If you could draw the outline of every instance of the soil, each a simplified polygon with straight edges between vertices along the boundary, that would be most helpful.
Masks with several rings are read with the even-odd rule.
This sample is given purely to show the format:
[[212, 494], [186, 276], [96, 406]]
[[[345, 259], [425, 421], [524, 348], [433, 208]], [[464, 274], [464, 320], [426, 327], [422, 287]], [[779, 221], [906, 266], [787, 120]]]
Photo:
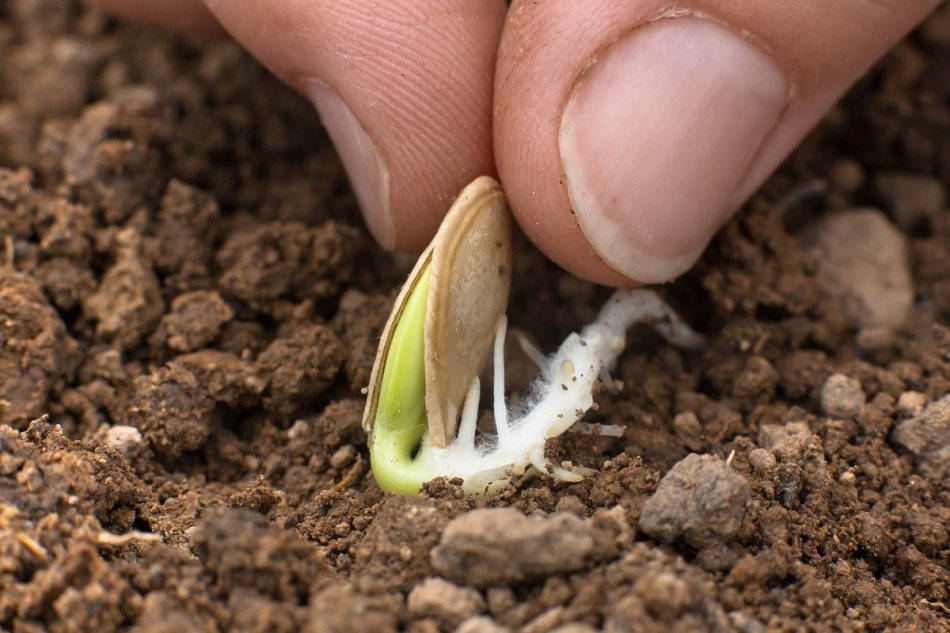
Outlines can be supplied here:
[[[360, 417], [376, 341], [410, 259], [384, 254], [367, 237], [343, 174], [309, 106], [229, 42], [195, 43], [120, 23], [60, 0], [10, 0], [0, 5], [0, 475], [0, 629], [19, 633], [133, 630], [140, 633], [210, 631], [743, 631], [950, 631], [950, 400], [950, 212], [950, 8], [946, 5], [868, 74], [715, 241], [699, 266], [663, 293], [711, 342], [702, 353], [685, 353], [638, 329], [588, 422], [620, 425], [622, 438], [571, 432], [548, 451], [598, 471], [572, 486], [537, 477], [518, 481], [489, 503], [466, 500], [452, 481], [433, 481], [419, 499], [383, 495], [371, 478]], [[509, 318], [547, 350], [591, 318], [607, 292], [565, 275], [521, 240]]]

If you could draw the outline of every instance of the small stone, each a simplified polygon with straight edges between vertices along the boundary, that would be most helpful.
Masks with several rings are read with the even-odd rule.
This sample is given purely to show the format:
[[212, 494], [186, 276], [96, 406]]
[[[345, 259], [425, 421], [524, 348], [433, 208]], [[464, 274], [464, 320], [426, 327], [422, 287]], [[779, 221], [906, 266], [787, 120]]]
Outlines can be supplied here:
[[902, 392], [898, 399], [897, 409], [900, 414], [906, 417], [919, 415], [924, 410], [929, 400], [926, 394], [914, 391]]
[[135, 453], [142, 445], [144, 440], [140, 431], [134, 427], [122, 425], [118, 425], [109, 428], [106, 433], [105, 440], [106, 445], [118, 451], [124, 455], [129, 456]]
[[306, 438], [310, 433], [310, 425], [306, 420], [298, 419], [293, 424], [287, 431], [287, 437], [291, 440], [298, 440]]
[[455, 631], [455, 633], [509, 633], [510, 629], [500, 625], [490, 618], [485, 616], [478, 616], [465, 620]]
[[569, 623], [551, 630], [550, 633], [597, 633], [598, 630], [589, 625], [581, 623]]
[[440, 578], [426, 578], [412, 589], [407, 600], [409, 613], [416, 618], [432, 618], [440, 623], [444, 629], [453, 629], [467, 620], [480, 614], [485, 610], [486, 604], [480, 593], [472, 589], [460, 587]]
[[736, 633], [765, 633], [767, 629], [765, 625], [760, 621], [752, 616], [740, 611], [733, 611], [728, 614], [731, 623], [735, 628]]
[[586, 515], [587, 507], [581, 499], [575, 495], [568, 495], [561, 498], [557, 503], [555, 508], [556, 512], [565, 512], [574, 514], [582, 517]]
[[807, 443], [813, 436], [807, 424], [803, 422], [790, 422], [784, 425], [770, 424], [765, 424], [760, 429], [758, 438], [760, 446], [769, 450], [783, 462], [796, 462], [801, 460]]
[[950, 394], [930, 404], [917, 416], [898, 422], [891, 434], [891, 440], [911, 453], [921, 474], [934, 481], [941, 482], [950, 475]]
[[676, 414], [673, 421], [673, 425], [678, 437], [683, 443], [686, 448], [692, 451], [697, 451], [701, 450], [703, 446], [702, 435], [702, 426], [696, 414], [690, 411]]
[[680, 539], [698, 549], [720, 544], [734, 537], [739, 530], [749, 498], [747, 480], [715, 456], [691, 454], [673, 466], [661, 481], [654, 495], [644, 504], [640, 519], [640, 530], [664, 543]]
[[905, 230], [912, 230], [923, 222], [931, 220], [943, 210], [946, 203], [945, 194], [940, 182], [937, 178], [901, 173], [879, 173], [875, 178], [875, 187], [892, 212], [896, 224]]
[[355, 458], [357, 451], [352, 445], [344, 445], [334, 452], [330, 459], [330, 467], [336, 470], [340, 470], [350, 464]]
[[860, 164], [856, 161], [851, 159], [844, 159], [836, 162], [832, 165], [828, 175], [831, 182], [835, 188], [845, 193], [853, 193], [862, 187], [865, 181], [865, 175], [864, 170]]
[[774, 470], [777, 465], [777, 461], [774, 455], [768, 450], [761, 448], [751, 450], [748, 456], [748, 460], [754, 471], [760, 474], [765, 474]]
[[827, 378], [822, 388], [821, 395], [821, 402], [822, 410], [826, 416], [842, 419], [853, 419], [859, 416], [866, 402], [866, 397], [859, 381], [855, 379], [840, 373], [836, 373]]
[[451, 521], [442, 533], [440, 544], [431, 551], [432, 565], [438, 573], [455, 582], [469, 586], [480, 587], [517, 583], [535, 578], [580, 570], [592, 560], [602, 560], [601, 556], [615, 554], [616, 550], [599, 545], [599, 531], [590, 520], [585, 520], [571, 513], [559, 513], [549, 516], [526, 516], [512, 508], [491, 508], [472, 511]]
[[897, 329], [904, 323], [913, 303], [914, 295], [906, 238], [880, 211], [873, 209], [856, 209], [825, 216], [806, 235], [808, 246], [814, 255], [818, 268], [817, 280], [835, 308], [841, 311], [859, 328], [876, 328]]

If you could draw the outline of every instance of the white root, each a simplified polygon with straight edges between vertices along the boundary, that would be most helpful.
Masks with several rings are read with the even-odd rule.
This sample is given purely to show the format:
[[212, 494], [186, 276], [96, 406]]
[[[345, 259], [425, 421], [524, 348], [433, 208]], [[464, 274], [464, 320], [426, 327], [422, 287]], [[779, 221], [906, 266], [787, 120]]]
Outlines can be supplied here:
[[543, 454], [547, 438], [557, 437], [578, 422], [593, 404], [593, 389], [602, 371], [612, 369], [625, 344], [627, 329], [638, 323], [648, 323], [674, 345], [689, 349], [702, 348], [704, 338], [695, 332], [652, 290], [616, 290], [595, 320], [580, 332], [569, 335], [554, 355], [544, 361], [541, 374], [533, 386], [531, 395], [518, 410], [508, 412], [504, 398], [504, 371], [502, 354], [506, 324], [504, 318], [499, 320], [494, 351], [494, 407], [497, 435], [475, 445], [475, 425], [479, 392], [477, 381], [468, 392], [457, 438], [445, 448], [424, 444], [416, 458], [416, 465], [450, 478], [462, 478], [464, 490], [472, 494], [490, 495], [501, 490], [512, 476], [523, 475], [531, 466], [562, 481], [580, 481], [590, 470], [549, 463]]

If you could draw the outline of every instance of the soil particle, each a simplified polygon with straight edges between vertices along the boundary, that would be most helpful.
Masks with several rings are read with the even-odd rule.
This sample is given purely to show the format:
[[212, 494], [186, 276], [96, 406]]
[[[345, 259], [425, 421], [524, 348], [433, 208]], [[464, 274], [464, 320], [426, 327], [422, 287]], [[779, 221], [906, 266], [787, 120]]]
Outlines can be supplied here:
[[818, 280], [831, 301], [856, 325], [863, 328], [895, 329], [903, 325], [913, 302], [914, 290], [909, 264], [908, 247], [905, 236], [894, 227], [881, 212], [871, 209], [858, 209], [836, 213], [822, 218], [814, 229], [812, 247], [818, 263]]
[[689, 566], [680, 558], [638, 542], [624, 558], [608, 566], [605, 572], [608, 589], [601, 606], [604, 616], [604, 631], [614, 633], [641, 631], [655, 632], [668, 631], [729, 631], [725, 614], [716, 600], [714, 586], [707, 575]]
[[891, 435], [892, 441], [908, 451], [913, 457], [921, 474], [936, 482], [941, 482], [950, 490], [950, 395], [928, 405], [920, 414], [897, 423]]
[[0, 423], [20, 427], [47, 411], [49, 397], [73, 372], [79, 359], [79, 346], [68, 334], [57, 312], [47, 301], [37, 283], [26, 276], [0, 270]]
[[510, 633], [510, 628], [498, 624], [488, 617], [482, 616], [477, 616], [464, 621], [455, 631], [455, 633]]
[[795, 463], [800, 461], [809, 443], [814, 444], [819, 442], [818, 438], [813, 434], [806, 422], [790, 422], [784, 425], [766, 424], [761, 427], [759, 433], [759, 444], [764, 448], [770, 450], [782, 463]]
[[420, 618], [432, 618], [440, 624], [443, 630], [453, 631], [464, 621], [479, 615], [486, 609], [486, 603], [480, 593], [474, 589], [460, 587], [440, 578], [427, 578], [413, 588], [408, 594], [407, 603], [409, 615]]
[[190, 352], [200, 349], [215, 339], [225, 324], [233, 318], [233, 312], [216, 291], [197, 291], [177, 296], [171, 303], [171, 310], [163, 316], [150, 341], [152, 345], [158, 346], [165, 345], [170, 349], [177, 352]]
[[931, 177], [902, 173], [886, 172], [878, 174], [875, 178], [875, 188], [886, 204], [886, 208], [890, 210], [897, 226], [908, 232], [913, 232], [929, 226], [937, 215], [945, 209], [946, 202], [945, 193], [939, 180]]
[[138, 429], [156, 452], [164, 458], [173, 459], [184, 453], [201, 449], [207, 440], [215, 415], [214, 401], [207, 393], [194, 374], [181, 365], [168, 365], [136, 379], [127, 415], [127, 423]]
[[481, 587], [523, 582], [527, 580], [581, 569], [594, 560], [601, 559], [617, 554], [616, 548], [599, 546], [593, 522], [568, 513], [558, 513], [548, 517], [526, 516], [514, 509], [498, 508], [476, 510], [455, 519], [447, 525], [436, 548], [432, 549], [432, 565], [437, 572], [458, 584]]
[[168, 364], [170, 368], [181, 369], [194, 375], [209, 397], [218, 402], [232, 407], [253, 405], [259, 403], [267, 382], [260, 371], [254, 363], [244, 360], [228, 352], [207, 349], [179, 356]]
[[330, 572], [320, 552], [314, 545], [298, 538], [293, 533], [274, 528], [264, 517], [251, 511], [235, 509], [212, 509], [204, 512], [192, 535], [192, 547], [205, 569], [215, 580], [215, 585], [228, 595], [239, 589], [249, 590], [279, 602], [302, 603], [320, 579]]
[[396, 593], [379, 593], [363, 594], [346, 585], [336, 585], [318, 593], [312, 598], [307, 620], [301, 631], [305, 633], [364, 633], [369, 631], [383, 633], [396, 633], [405, 616], [405, 607], [402, 597]]
[[369, 296], [357, 290], [347, 290], [341, 298], [338, 311], [333, 320], [333, 326], [348, 343], [346, 347], [346, 358], [344, 368], [351, 389], [362, 389], [369, 384], [370, 376], [379, 342], [380, 335], [392, 309], [392, 297], [380, 295]]
[[[430, 552], [439, 541], [440, 535], [451, 519], [450, 510], [453, 514], [463, 510], [446, 503], [436, 503], [423, 499], [396, 497], [385, 497], [377, 507], [375, 516], [355, 550], [355, 571], [362, 576], [380, 579], [385, 578], [391, 586], [407, 591], [416, 583], [427, 577], [435, 575], [434, 566], [430, 559]], [[442, 575], [455, 583], [457, 577], [440, 571]]]
[[663, 542], [671, 542], [678, 539], [697, 549], [715, 546], [731, 539], [738, 533], [749, 499], [749, 489], [745, 478], [715, 456], [691, 454], [676, 464], [662, 479], [655, 493], [644, 505], [640, 516], [639, 525], [643, 532]]
[[76, 264], [73, 260], [57, 257], [42, 262], [37, 268], [35, 272], [36, 277], [52, 304], [56, 306], [59, 310], [69, 312], [80, 306], [96, 290], [97, 284], [92, 272], [87, 266]]
[[343, 364], [345, 356], [344, 348], [332, 330], [320, 324], [298, 329], [288, 337], [277, 339], [261, 353], [256, 364], [261, 374], [270, 377], [268, 393], [263, 403], [276, 414], [289, 415], [320, 396], [335, 377]]
[[344, 284], [352, 278], [362, 240], [360, 234], [350, 227], [332, 221], [315, 228], [292, 222], [266, 224], [234, 235], [227, 240], [218, 254], [218, 262], [224, 271], [219, 282], [226, 291], [264, 314], [277, 314], [289, 302], [310, 301], [321, 308], [340, 293]]
[[125, 456], [130, 457], [134, 456], [140, 449], [143, 443], [143, 437], [139, 430], [130, 426], [117, 425], [108, 428], [104, 440], [106, 446], [114, 449]]
[[104, 275], [97, 291], [84, 301], [83, 310], [86, 317], [96, 322], [96, 334], [108, 341], [113, 341], [123, 349], [132, 348], [155, 327], [165, 310], [158, 279], [151, 267], [137, 252], [139, 237], [130, 229], [122, 232], [119, 236], [121, 243], [115, 262]]
[[832, 417], [846, 419], [856, 419], [862, 411], [866, 401], [866, 396], [862, 388], [860, 381], [840, 373], [830, 375], [822, 387], [821, 396], [821, 408], [825, 415]]

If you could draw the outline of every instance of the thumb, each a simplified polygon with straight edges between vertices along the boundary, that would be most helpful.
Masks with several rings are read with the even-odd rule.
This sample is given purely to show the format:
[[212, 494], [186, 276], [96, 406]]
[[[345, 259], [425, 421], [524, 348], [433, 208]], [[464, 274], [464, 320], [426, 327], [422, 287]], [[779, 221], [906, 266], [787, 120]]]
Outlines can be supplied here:
[[605, 283], [668, 281], [691, 267], [715, 232], [775, 168], [828, 109], [872, 63], [938, 4], [937, 0], [809, 0], [780, 4], [769, 0], [732, 0], [716, 3], [688, 0], [673, 11], [666, 0], [578, 0], [568, 3], [514, 2], [503, 36], [496, 75], [495, 140], [499, 172], [521, 225], [548, 255], [576, 274]]

